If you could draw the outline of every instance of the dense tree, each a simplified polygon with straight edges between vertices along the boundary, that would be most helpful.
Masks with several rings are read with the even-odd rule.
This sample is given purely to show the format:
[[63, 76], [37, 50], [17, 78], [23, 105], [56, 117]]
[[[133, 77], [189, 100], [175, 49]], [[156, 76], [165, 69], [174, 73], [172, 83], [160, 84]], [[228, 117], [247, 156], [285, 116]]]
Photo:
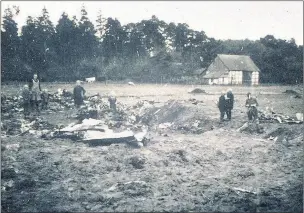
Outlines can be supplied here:
[[8, 8], [4, 10], [4, 12], [3, 21], [1, 33], [1, 74], [2, 80], [9, 80], [18, 78], [22, 72], [22, 64], [20, 60], [19, 54], [20, 50], [19, 45], [20, 47], [20, 39], [18, 36], [18, 29], [17, 24], [13, 19], [15, 14], [13, 13], [12, 9]]
[[103, 47], [102, 45], [104, 56], [108, 59], [113, 59], [113, 58], [122, 54], [124, 46], [124, 42], [126, 35], [120, 23], [117, 19], [108, 18], [105, 27], [105, 32], [103, 36]]
[[98, 42], [97, 44], [96, 32], [95, 28], [93, 24], [89, 19], [87, 16], [87, 12], [84, 6], [83, 6], [81, 10], [81, 18], [79, 22], [79, 33], [76, 35], [80, 35], [78, 37], [79, 46], [80, 50], [79, 50], [84, 58], [87, 58], [96, 57], [96, 49]]
[[97, 18], [96, 23], [97, 23], [96, 26], [97, 36], [100, 40], [101, 39], [105, 31], [106, 18], [103, 17], [101, 10], [100, 11], [99, 9]]
[[243, 40], [218, 40], [208, 37], [204, 31], [191, 30], [186, 23], [167, 23], [154, 16], [147, 20], [143, 20], [137, 23], [129, 23], [122, 26], [119, 20], [110, 17], [105, 19], [100, 10], [96, 18], [96, 26], [89, 20], [87, 10], [82, 6], [79, 21], [75, 16], [71, 18], [66, 13], [62, 14], [55, 28], [50, 19], [47, 9], [43, 8], [40, 16], [27, 18], [26, 25], [21, 28], [21, 36], [18, 35], [18, 27], [13, 17], [19, 13], [18, 7], [7, 8], [4, 13], [1, 34], [1, 44], [2, 56], [1, 60], [2, 80], [16, 80], [25, 79], [37, 71], [44, 80], [74, 80], [91, 76], [106, 76], [114, 80], [119, 80], [127, 78], [133, 78], [139, 80], [154, 81], [172, 80], [186, 75], [190, 76], [194, 70], [203, 67], [208, 67], [217, 54], [236, 54], [249, 55], [261, 70], [261, 83], [303, 83], [303, 46], [297, 46], [294, 39], [287, 40], [277, 39], [271, 35], [267, 35], [259, 40], [253, 41], [247, 39]]
[[151, 19], [141, 21], [138, 25], [139, 30], [144, 34], [144, 44], [146, 48], [150, 53], [154, 54], [161, 50], [165, 48], [165, 34], [166, 24], [165, 22], [160, 20], [155, 16], [153, 15]]
[[22, 27], [22, 33], [21, 37], [22, 43], [22, 52], [23, 58], [26, 64], [29, 64], [32, 68], [34, 72], [37, 72], [40, 77], [47, 80], [47, 70], [50, 66], [53, 60], [56, 60], [56, 55], [54, 45], [55, 34], [55, 30], [53, 25], [49, 18], [48, 11], [43, 7], [42, 14], [38, 18], [34, 18], [30, 16], [27, 19], [27, 25]]

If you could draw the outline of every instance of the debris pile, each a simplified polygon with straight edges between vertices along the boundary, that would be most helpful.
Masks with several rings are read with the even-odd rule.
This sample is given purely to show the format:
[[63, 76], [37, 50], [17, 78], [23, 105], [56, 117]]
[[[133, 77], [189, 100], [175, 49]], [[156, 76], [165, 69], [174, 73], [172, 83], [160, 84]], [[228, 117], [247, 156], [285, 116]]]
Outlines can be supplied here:
[[265, 111], [259, 111], [259, 120], [263, 122], [275, 122], [282, 123], [295, 124], [299, 124], [303, 123], [303, 119], [301, 119], [301, 113], [297, 113], [295, 117], [296, 118], [292, 118], [288, 116], [277, 113], [276, 113], [271, 109], [268, 107], [267, 106]]
[[[54, 126], [41, 117], [35, 117], [25, 120], [20, 118], [22, 110], [21, 97], [17, 96], [11, 97], [3, 97], [2, 102], [2, 120], [1, 124], [2, 130], [2, 134], [7, 135], [32, 134], [45, 139], [62, 138], [68, 138], [77, 141], [87, 142], [92, 145], [103, 145], [107, 144], [125, 142], [139, 146], [143, 146], [149, 139], [148, 129], [155, 129], [161, 134], [169, 130], [187, 133], [199, 134], [213, 129], [212, 121], [196, 113], [193, 109], [186, 106], [181, 102], [176, 100], [169, 100], [161, 106], [156, 106], [154, 101], [141, 100], [133, 106], [128, 106], [120, 102], [117, 102], [115, 109], [111, 109], [108, 99], [96, 94], [85, 98], [84, 105], [79, 109], [75, 110], [74, 116], [69, 117], [78, 121], [66, 126]], [[303, 113], [297, 113], [295, 118], [276, 113], [271, 109], [268, 106], [265, 111], [259, 111], [259, 122], [271, 122], [295, 124], [303, 123]], [[66, 92], [59, 91], [51, 95], [50, 102], [50, 111], [58, 112], [70, 109], [74, 109], [74, 105], [72, 95]], [[265, 130], [259, 125], [245, 123], [238, 131], [246, 131], [252, 133], [261, 133]], [[195, 105], [202, 102], [192, 98], [188, 100]]]
[[264, 127], [262, 126], [257, 122], [247, 122], [239, 128], [238, 127], [237, 132], [247, 132], [251, 134], [257, 133], [260, 134], [264, 133]]
[[21, 96], [7, 96], [1, 95], [1, 114], [4, 118], [8, 118], [13, 115], [10, 114], [15, 113], [21, 112], [23, 111], [21, 103]]
[[147, 131], [144, 131], [137, 134], [130, 130], [120, 131], [122, 132], [115, 132], [106, 125], [104, 121], [100, 120], [93, 119], [85, 119], [80, 123], [73, 123], [66, 127], [61, 129], [56, 129], [48, 135], [48, 139], [55, 138], [69, 138], [73, 140], [81, 141], [88, 144], [93, 146], [102, 145], [108, 145], [114, 143], [130, 143], [139, 146], [143, 146], [143, 141], [147, 140]]

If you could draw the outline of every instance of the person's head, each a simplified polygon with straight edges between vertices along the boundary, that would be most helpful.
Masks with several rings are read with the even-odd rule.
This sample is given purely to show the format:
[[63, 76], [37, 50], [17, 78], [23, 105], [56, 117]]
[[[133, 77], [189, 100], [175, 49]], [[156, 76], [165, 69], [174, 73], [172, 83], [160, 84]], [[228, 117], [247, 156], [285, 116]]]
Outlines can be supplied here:
[[76, 82], [76, 85], [80, 85], [81, 83], [80, 79], [79, 81], [78, 79]]
[[43, 89], [43, 92], [46, 93], [49, 91], [47, 89]]
[[111, 91], [110, 94], [111, 97], [115, 97], [115, 95], [116, 95], [114, 91]]
[[33, 76], [33, 77], [35, 81], [38, 77], [39, 76], [35, 73]]
[[249, 98], [251, 98], [251, 93], [249, 91], [247, 94], [248, 99]]
[[232, 92], [232, 89], [230, 88], [226, 91], [228, 92]]
[[29, 89], [29, 87], [26, 83], [23, 88], [25, 89]]
[[221, 93], [221, 95], [225, 95], [226, 93], [227, 92], [223, 90]]

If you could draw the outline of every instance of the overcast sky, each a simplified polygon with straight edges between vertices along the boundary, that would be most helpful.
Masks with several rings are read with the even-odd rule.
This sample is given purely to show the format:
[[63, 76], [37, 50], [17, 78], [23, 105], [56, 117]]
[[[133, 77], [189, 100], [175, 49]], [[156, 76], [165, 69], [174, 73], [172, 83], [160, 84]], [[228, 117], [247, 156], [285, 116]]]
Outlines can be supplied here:
[[140, 21], [144, 19], [149, 19], [153, 15], [166, 22], [187, 23], [192, 29], [200, 31], [203, 30], [208, 36], [217, 39], [247, 39], [256, 40], [269, 34], [273, 35], [277, 38], [288, 40], [294, 38], [299, 46], [303, 44], [303, 1], [252, 1], [246, 2], [234, 1], [226, 1], [222, 2], [218, 1], [165, 1], [163, 2], [157, 1], [96, 1], [7, 1], [1, 1], [1, 8], [2, 15], [5, 8], [9, 6], [16, 5], [20, 6], [20, 14], [14, 19], [20, 26], [25, 25], [27, 16], [37, 16], [41, 14], [41, 10], [45, 6], [49, 12], [51, 21], [56, 25], [61, 15], [65, 10], [71, 17], [75, 15], [79, 18], [82, 3], [86, 6], [89, 19], [95, 23], [99, 8], [105, 17], [117, 18], [123, 24]]

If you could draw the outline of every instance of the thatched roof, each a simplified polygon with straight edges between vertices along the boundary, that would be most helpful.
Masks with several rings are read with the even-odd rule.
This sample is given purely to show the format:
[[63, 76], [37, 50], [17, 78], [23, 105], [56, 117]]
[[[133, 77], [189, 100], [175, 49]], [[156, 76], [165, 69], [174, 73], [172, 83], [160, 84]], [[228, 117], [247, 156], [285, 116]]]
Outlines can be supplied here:
[[208, 68], [201, 68], [199, 69], [198, 69], [194, 71], [193, 72], [194, 75], [199, 75], [203, 74], [206, 70]]
[[203, 78], [217, 78], [227, 76], [229, 71], [241, 71], [256, 72], [260, 72], [260, 70], [254, 63], [250, 57], [251, 56], [241, 55], [230, 55], [218, 54], [217, 57], [223, 64], [225, 68], [226, 69], [214, 69], [205, 75]]
[[218, 54], [218, 56], [220, 59], [229, 70], [230, 71], [245, 71], [256, 72], [260, 72], [260, 70], [255, 64], [250, 57], [251, 56], [241, 55], [230, 55]]

